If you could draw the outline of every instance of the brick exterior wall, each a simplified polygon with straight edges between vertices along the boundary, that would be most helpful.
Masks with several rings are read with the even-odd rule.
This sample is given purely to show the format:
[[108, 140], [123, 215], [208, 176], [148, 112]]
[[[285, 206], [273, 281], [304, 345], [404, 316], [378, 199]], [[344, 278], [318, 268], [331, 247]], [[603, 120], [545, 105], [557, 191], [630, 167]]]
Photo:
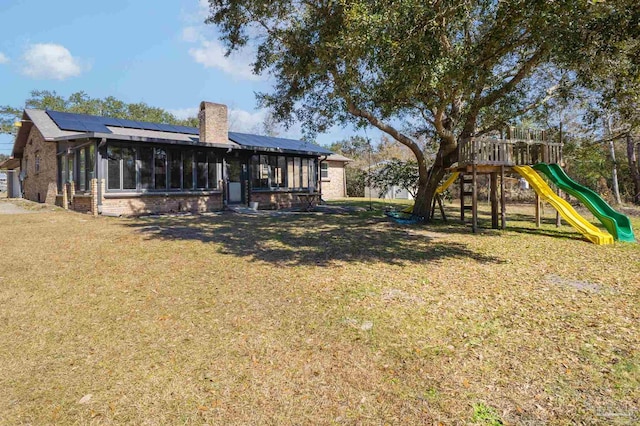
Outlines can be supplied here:
[[308, 204], [308, 196], [300, 196], [295, 192], [251, 192], [251, 201], [259, 203], [258, 209], [277, 209], [297, 207], [306, 207]]
[[329, 199], [342, 198], [347, 196], [345, 189], [345, 170], [344, 172], [345, 163], [338, 161], [326, 161], [328, 165], [328, 178], [322, 178], [321, 184], [322, 186], [322, 196], [324, 200]]
[[92, 203], [93, 201], [91, 195], [75, 195], [69, 206], [70, 209], [79, 212], [88, 213], [92, 213]]
[[223, 210], [222, 193], [214, 193], [207, 195], [181, 195], [151, 194], [131, 196], [120, 196], [108, 195], [102, 199], [102, 213], [128, 216], [133, 215], [170, 213], [185, 212], [191, 212], [195, 213], [200, 212]]
[[[56, 144], [52, 142], [46, 142], [38, 129], [34, 125], [29, 133], [22, 160], [22, 166], [25, 173], [26, 171], [26, 177], [23, 183], [24, 198], [33, 201], [39, 201], [54, 204], [56, 200], [57, 190], [57, 169]], [[39, 171], [36, 173], [36, 158], [39, 158]], [[25, 163], [27, 167], [24, 169]]]

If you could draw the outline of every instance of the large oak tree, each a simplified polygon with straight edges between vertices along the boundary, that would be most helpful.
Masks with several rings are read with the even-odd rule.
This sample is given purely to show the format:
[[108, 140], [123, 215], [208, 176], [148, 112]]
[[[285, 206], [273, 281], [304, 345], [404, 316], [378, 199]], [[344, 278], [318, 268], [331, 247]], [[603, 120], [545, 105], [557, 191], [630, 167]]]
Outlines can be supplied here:
[[[427, 218], [432, 197], [447, 168], [457, 161], [458, 146], [463, 140], [499, 129], [542, 104], [549, 97], [569, 90], [582, 54], [598, 55], [614, 37], [623, 38], [639, 8], [632, 0], [609, 2], [580, 0], [570, 1], [533, 0], [481, 1], [459, 0], [296, 0], [210, 0], [210, 15], [207, 21], [217, 26], [229, 52], [248, 46], [255, 51], [254, 73], [269, 73], [274, 82], [272, 92], [260, 94], [261, 104], [270, 108], [277, 118], [285, 122], [298, 119], [309, 132], [320, 132], [335, 124], [353, 123], [374, 126], [408, 147], [416, 157], [419, 173], [418, 190], [414, 212]], [[437, 156], [431, 169], [416, 137], [427, 134], [438, 142]], [[617, 28], [606, 24], [614, 16]]]

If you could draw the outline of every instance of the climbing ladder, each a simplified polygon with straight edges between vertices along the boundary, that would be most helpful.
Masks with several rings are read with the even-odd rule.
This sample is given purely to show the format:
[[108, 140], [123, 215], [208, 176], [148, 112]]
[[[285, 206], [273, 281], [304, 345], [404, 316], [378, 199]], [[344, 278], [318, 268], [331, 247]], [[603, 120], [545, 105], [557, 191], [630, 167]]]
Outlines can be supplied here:
[[469, 174], [461, 173], [460, 178], [460, 213], [462, 222], [465, 222], [465, 211], [471, 211], [473, 233], [477, 231], [477, 174], [474, 167], [473, 173]]
[[478, 174], [489, 175], [490, 179], [491, 228], [496, 229], [505, 229], [506, 225], [506, 215], [505, 210], [506, 201], [504, 195], [504, 184], [505, 166], [493, 167], [489, 169], [479, 167], [475, 165], [470, 165], [464, 170], [460, 170], [460, 205], [461, 221], [465, 222], [465, 211], [471, 211], [471, 222], [473, 233], [477, 232], [478, 226]]

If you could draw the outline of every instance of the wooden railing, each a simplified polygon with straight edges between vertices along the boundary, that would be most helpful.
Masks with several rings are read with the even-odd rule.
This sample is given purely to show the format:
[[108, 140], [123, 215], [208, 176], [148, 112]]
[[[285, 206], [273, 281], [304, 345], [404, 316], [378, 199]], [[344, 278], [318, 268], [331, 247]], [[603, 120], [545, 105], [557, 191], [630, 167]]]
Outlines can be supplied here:
[[550, 163], [562, 163], [562, 143], [548, 142], [543, 140], [527, 139], [502, 139], [496, 138], [482, 137], [480, 138], [472, 138], [462, 141], [459, 146], [459, 156], [458, 161], [459, 165], [505, 165], [509, 166], [516, 165], [530, 165], [541, 162]]

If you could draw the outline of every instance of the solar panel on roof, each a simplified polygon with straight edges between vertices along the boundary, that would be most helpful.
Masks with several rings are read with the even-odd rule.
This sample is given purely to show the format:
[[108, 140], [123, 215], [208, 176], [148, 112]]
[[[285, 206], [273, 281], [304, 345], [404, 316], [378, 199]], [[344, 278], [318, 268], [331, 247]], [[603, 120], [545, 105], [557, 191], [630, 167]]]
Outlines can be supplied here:
[[192, 127], [188, 126], [184, 126], [178, 125], [180, 126], [176, 126], [181, 132], [189, 134], [199, 134], [199, 129]]
[[121, 127], [136, 129], [140, 129], [141, 128], [137, 121], [126, 119], [117, 119], [120, 121], [121, 125]]
[[183, 133], [197, 135], [199, 135], [199, 129], [193, 127], [177, 125], [174, 125], [174, 127], [178, 132]]
[[166, 132], [196, 135], [199, 135], [199, 129], [187, 126], [181, 126], [162, 123], [156, 123], [125, 119], [64, 112], [52, 111], [45, 111], [61, 130], [88, 132], [111, 133], [106, 126]]
[[156, 123], [146, 122], [139, 122], [140, 124], [144, 126], [143, 129], [148, 130], [161, 131], [161, 129], [160, 125]]
[[160, 131], [169, 132], [173, 132], [173, 128], [171, 125], [163, 123], [158, 123], [158, 128], [159, 126]]
[[46, 112], [52, 120], [56, 121], [59, 120], [71, 120], [76, 118], [74, 114], [58, 112], [59, 111], [49, 111], [47, 110]]
[[165, 130], [163, 131], [174, 133], [179, 133], [179, 132], [175, 125], [169, 124], [164, 124], [163, 127]]
[[135, 120], [134, 122], [136, 126], [139, 126], [137, 128], [145, 130], [157, 130], [157, 128], [152, 128], [150, 127], [154, 124], [152, 123], [151, 123], [140, 121]]
[[86, 122], [82, 122], [82, 123], [88, 131], [92, 132], [105, 133], [111, 133], [111, 132], [104, 124], [97, 122], [90, 122], [84, 121]]
[[122, 127], [120, 122], [119, 119], [110, 117], [96, 117], [99, 118], [104, 125], [107, 126]]
[[78, 121], [85, 122], [91, 122], [103, 124], [103, 117], [83, 114], [75, 114]]
[[53, 111], [46, 111], [49, 116], [61, 130], [84, 132], [112, 133], [98, 120], [99, 117], [83, 114], [69, 113]]
[[55, 119], [52, 118], [58, 127], [62, 130], [83, 132], [87, 131], [86, 129], [79, 121], [75, 120], [59, 118]]
[[290, 139], [269, 137], [265, 136], [253, 135], [233, 132], [229, 132], [229, 139], [245, 147], [271, 149], [302, 152], [308, 152], [324, 154], [332, 154], [331, 151], [318, 145], [308, 142]]

